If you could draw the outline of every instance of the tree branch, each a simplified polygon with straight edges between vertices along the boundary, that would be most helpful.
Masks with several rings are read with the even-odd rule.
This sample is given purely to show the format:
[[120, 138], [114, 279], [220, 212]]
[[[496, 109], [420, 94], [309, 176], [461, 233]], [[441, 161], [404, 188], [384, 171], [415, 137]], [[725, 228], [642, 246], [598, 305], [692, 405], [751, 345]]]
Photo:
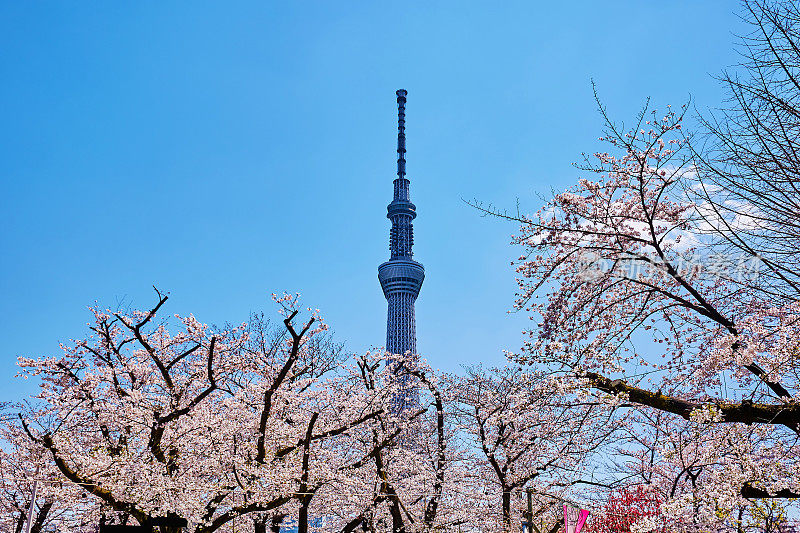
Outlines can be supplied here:
[[746, 400], [737, 403], [720, 401], [708, 402], [697, 402], [666, 395], [659, 392], [652, 392], [629, 384], [619, 379], [613, 380], [592, 372], [587, 372], [583, 377], [587, 378], [591, 387], [609, 394], [625, 394], [631, 402], [675, 414], [688, 420], [692, 412], [705, 406], [710, 405], [718, 409], [722, 416], [722, 422], [727, 423], [737, 422], [748, 424], [770, 424], [783, 425], [796, 432], [800, 421], [800, 404], [794, 402], [778, 405], [754, 403]]

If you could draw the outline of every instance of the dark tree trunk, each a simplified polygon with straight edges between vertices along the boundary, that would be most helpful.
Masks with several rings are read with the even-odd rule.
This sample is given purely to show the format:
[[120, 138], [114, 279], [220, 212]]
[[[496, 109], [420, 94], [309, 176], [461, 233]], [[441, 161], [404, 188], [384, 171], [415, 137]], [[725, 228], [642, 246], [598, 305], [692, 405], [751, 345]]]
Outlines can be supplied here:
[[507, 487], [503, 487], [502, 500], [502, 518], [504, 526], [504, 531], [511, 531], [511, 492]]
[[402, 517], [402, 513], [400, 507], [396, 501], [392, 501], [389, 507], [392, 518], [392, 533], [406, 533], [404, 522]]
[[16, 524], [15, 533], [21, 533], [25, 524], [26, 517], [26, 513], [21, 511], [20, 510], [20, 514]]
[[310, 449], [314, 426], [318, 418], [319, 413], [314, 412], [310, 419], [303, 444], [302, 471], [299, 488], [300, 493], [304, 495], [300, 500], [300, 506], [298, 516], [298, 533], [308, 533], [308, 510], [314, 494], [319, 487], [309, 487], [308, 483], [310, 467]]
[[310, 502], [310, 498], [306, 499], [304, 498], [299, 509], [298, 514], [298, 533], [308, 533], [308, 511]]
[[[258, 515], [253, 519], [254, 529], [254, 533], [267, 533], [268, 531], [268, 524], [271, 520], [272, 527], [270, 527], [269, 531], [279, 532], [279, 524], [282, 517], [274, 517], [270, 517], [266, 515]], [[278, 519], [278, 529], [275, 529], [276, 519]]]
[[31, 533], [41, 533], [43, 527], [49, 513], [49, 512], [53, 505], [53, 501], [46, 501], [42, 506], [39, 511], [33, 524], [31, 529]]

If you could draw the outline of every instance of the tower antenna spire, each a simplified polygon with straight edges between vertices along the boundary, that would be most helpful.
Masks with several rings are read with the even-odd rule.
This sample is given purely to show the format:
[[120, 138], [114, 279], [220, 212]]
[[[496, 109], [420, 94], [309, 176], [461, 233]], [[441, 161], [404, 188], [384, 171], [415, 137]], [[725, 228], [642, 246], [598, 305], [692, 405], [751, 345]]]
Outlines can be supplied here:
[[396, 91], [398, 108], [398, 134], [397, 151], [398, 155], [397, 164], [397, 172], [398, 178], [403, 179], [406, 173], [405, 164], [405, 154], [406, 150], [405, 145], [405, 109], [407, 90], [401, 89]]

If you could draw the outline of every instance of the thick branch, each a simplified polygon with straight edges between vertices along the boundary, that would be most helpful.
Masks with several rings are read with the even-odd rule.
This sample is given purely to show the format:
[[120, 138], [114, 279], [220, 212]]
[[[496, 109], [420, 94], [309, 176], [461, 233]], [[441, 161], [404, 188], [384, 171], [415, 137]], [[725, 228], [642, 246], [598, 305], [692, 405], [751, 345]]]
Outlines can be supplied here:
[[748, 483], [746, 483], [741, 490], [742, 497], [752, 499], [779, 499], [800, 498], [800, 493], [795, 492], [787, 489], [783, 489], [774, 494], [770, 493], [765, 490], [754, 487]]
[[24, 430], [30, 439], [41, 444], [50, 452], [59, 471], [69, 480], [78, 485], [88, 492], [96, 496], [115, 510], [127, 513], [134, 517], [140, 524], [144, 524], [148, 516], [136, 507], [133, 503], [121, 501], [115, 498], [111, 492], [92, 481], [71, 468], [61, 456], [53, 442], [51, 436], [46, 434], [40, 440], [35, 438], [30, 432], [24, 420], [22, 421]]
[[214, 352], [216, 341], [216, 337], [212, 337], [207, 358], [207, 375], [209, 383], [208, 387], [200, 393], [183, 408], [174, 410], [169, 414], [159, 419], [159, 423], [165, 424], [178, 418], [186, 414], [206, 398], [210, 394], [217, 389], [217, 385], [213, 371], [213, 364]]
[[426, 506], [423, 521], [426, 526], [430, 528], [434, 524], [439, 504], [441, 500], [445, 477], [445, 469], [447, 465], [444, 411], [444, 401], [441, 393], [422, 371], [411, 371], [410, 373], [418, 378], [421, 382], [427, 386], [434, 398], [434, 404], [436, 409], [437, 419], [437, 455], [435, 477], [433, 494]]
[[189, 412], [206, 398], [210, 394], [217, 389], [217, 385], [213, 371], [213, 362], [216, 337], [212, 337], [207, 358], [207, 373], [209, 386], [201, 392], [183, 408], [173, 410], [169, 414], [162, 416], [156, 411], [148, 443], [148, 447], [159, 462], [167, 464], [168, 461], [161, 446], [161, 442], [165, 430], [166, 424], [179, 418]]
[[289, 502], [292, 498], [283, 496], [274, 499], [266, 504], [252, 503], [233, 507], [229, 510], [212, 521], [210, 525], [196, 530], [197, 533], [209, 533], [217, 530], [225, 524], [238, 517], [249, 513], [269, 511]]
[[298, 357], [302, 339], [314, 321], [313, 317], [309, 320], [299, 334], [295, 330], [291, 322], [298, 312], [295, 310], [283, 321], [292, 338], [292, 344], [289, 356], [269, 388], [265, 391], [262, 410], [259, 425], [259, 433], [257, 444], [256, 462], [262, 465], [265, 461], [266, 455], [266, 433], [267, 423], [271, 412], [272, 402], [272, 398], [286, 378], [294, 365]]
[[116, 318], [131, 331], [142, 346], [148, 353], [158, 368], [167, 386], [172, 389], [174, 385], [168, 369], [157, 355], [154, 348], [152, 347], [142, 333], [141, 329], [152, 319], [167, 300], [169, 296], [163, 295], [156, 289], [155, 289], [159, 299], [158, 303], [148, 313], [145, 318], [135, 324], [129, 324], [120, 314], [115, 314]]
[[625, 394], [631, 402], [678, 415], [688, 420], [693, 411], [707, 405], [711, 405], [721, 412], [723, 423], [766, 424], [784, 425], [795, 431], [800, 421], [800, 404], [795, 402], [784, 404], [758, 404], [746, 400], [737, 403], [720, 401], [708, 402], [701, 402], [686, 400], [656, 392], [652, 392], [629, 384], [621, 380], [613, 380], [592, 372], [588, 372], [583, 377], [587, 378], [591, 387], [610, 394]]

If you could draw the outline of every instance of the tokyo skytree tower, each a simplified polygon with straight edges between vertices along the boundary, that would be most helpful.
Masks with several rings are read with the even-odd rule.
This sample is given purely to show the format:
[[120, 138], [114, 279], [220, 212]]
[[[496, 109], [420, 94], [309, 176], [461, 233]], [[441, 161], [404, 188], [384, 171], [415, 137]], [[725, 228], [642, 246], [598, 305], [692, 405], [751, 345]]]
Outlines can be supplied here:
[[[416, 344], [415, 311], [414, 306], [424, 279], [424, 266], [413, 260], [412, 248], [413, 244], [413, 221], [416, 216], [416, 207], [410, 200], [409, 188], [410, 182], [405, 176], [405, 109], [407, 90], [397, 90], [398, 111], [397, 178], [393, 180], [394, 190], [393, 201], [387, 206], [387, 216], [392, 224], [390, 232], [390, 260], [378, 266], [378, 277], [388, 304], [386, 350], [392, 354], [417, 353]], [[419, 404], [418, 395], [412, 379], [399, 367], [395, 369], [399, 383], [406, 392], [404, 398], [399, 396], [397, 408], [402, 409]]]

